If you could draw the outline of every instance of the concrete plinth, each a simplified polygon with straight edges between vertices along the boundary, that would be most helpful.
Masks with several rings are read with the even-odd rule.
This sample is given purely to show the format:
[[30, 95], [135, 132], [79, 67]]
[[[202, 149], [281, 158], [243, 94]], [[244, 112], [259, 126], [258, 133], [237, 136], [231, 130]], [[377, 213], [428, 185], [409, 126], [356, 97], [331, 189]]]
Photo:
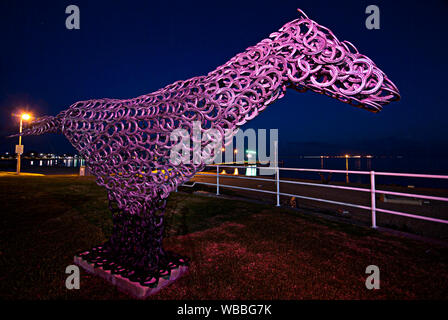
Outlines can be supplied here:
[[163, 287], [167, 286], [179, 278], [188, 271], [188, 266], [181, 266], [175, 269], [172, 269], [169, 279], [160, 278], [156, 287], [152, 287], [144, 286], [137, 282], [133, 282], [128, 279], [116, 274], [112, 274], [109, 270], [105, 270], [100, 267], [95, 267], [94, 264], [88, 262], [80, 257], [76, 256], [74, 258], [74, 263], [82, 268], [89, 273], [99, 276], [118, 288], [120, 291], [130, 295], [135, 298], [140, 299], [144, 299], [160, 291]]

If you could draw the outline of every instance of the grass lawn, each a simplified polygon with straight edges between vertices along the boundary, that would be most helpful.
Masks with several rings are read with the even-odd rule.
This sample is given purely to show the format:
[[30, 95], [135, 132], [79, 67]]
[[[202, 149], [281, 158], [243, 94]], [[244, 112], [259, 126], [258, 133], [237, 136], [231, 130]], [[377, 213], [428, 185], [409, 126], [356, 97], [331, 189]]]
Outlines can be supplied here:
[[[216, 198], [184, 193], [173, 193], [169, 198], [166, 222], [165, 248], [189, 256], [192, 260], [189, 273], [150, 299], [446, 299], [448, 295], [448, 248], [408, 239], [379, 233], [371, 229], [329, 221], [314, 217], [309, 214], [271, 206]], [[74, 253], [104, 242], [110, 234], [112, 225], [104, 188], [97, 187], [92, 178], [71, 176], [1, 176], [0, 180], [1, 244], [0, 250], [1, 276], [1, 298], [10, 300], [23, 299], [130, 299], [103, 280], [81, 271], [81, 290], [69, 290], [65, 289], [65, 268], [72, 263]], [[379, 266], [381, 273], [381, 290], [367, 290], [365, 286], [365, 268], [371, 264]]]

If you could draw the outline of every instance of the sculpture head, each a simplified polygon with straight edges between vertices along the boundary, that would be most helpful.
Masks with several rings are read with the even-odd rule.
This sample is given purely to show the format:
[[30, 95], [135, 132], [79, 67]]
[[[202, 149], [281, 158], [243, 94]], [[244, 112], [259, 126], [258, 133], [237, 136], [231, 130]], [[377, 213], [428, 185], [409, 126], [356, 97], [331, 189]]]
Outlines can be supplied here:
[[373, 61], [366, 56], [358, 52], [354, 45], [347, 41], [339, 41], [330, 30], [310, 19], [298, 8], [300, 17], [286, 24], [277, 32], [270, 35], [278, 55], [284, 57], [287, 61], [286, 75], [289, 86], [301, 92], [309, 90], [324, 94], [341, 101], [376, 113], [381, 110], [383, 105], [400, 99], [400, 95], [396, 86], [390, 81], [382, 70], [377, 67]]

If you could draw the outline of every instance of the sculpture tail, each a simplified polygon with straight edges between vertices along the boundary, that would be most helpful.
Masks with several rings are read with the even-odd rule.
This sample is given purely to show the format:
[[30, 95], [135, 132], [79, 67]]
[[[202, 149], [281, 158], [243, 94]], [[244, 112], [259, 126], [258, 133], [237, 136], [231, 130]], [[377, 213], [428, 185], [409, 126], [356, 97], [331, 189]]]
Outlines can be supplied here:
[[46, 133], [56, 133], [61, 132], [62, 128], [62, 115], [60, 114], [56, 116], [45, 116], [37, 119], [31, 123], [28, 127], [24, 128], [21, 134], [16, 134], [8, 137], [16, 137], [20, 135], [22, 136], [35, 135], [40, 135]]

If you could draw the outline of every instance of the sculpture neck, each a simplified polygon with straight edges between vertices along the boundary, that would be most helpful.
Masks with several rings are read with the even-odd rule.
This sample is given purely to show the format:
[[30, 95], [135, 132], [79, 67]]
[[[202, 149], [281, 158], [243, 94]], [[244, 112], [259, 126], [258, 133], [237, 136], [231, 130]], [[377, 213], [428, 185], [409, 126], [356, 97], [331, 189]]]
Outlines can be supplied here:
[[237, 55], [226, 63], [207, 75], [205, 79], [207, 87], [215, 89], [209, 97], [212, 101], [217, 103], [226, 114], [230, 115], [230, 121], [239, 126], [254, 118], [270, 104], [283, 97], [286, 89], [285, 82], [287, 78], [282, 74], [286, 60], [275, 55], [275, 51], [270, 42], [273, 42], [269, 39], [265, 39], [256, 45]]

